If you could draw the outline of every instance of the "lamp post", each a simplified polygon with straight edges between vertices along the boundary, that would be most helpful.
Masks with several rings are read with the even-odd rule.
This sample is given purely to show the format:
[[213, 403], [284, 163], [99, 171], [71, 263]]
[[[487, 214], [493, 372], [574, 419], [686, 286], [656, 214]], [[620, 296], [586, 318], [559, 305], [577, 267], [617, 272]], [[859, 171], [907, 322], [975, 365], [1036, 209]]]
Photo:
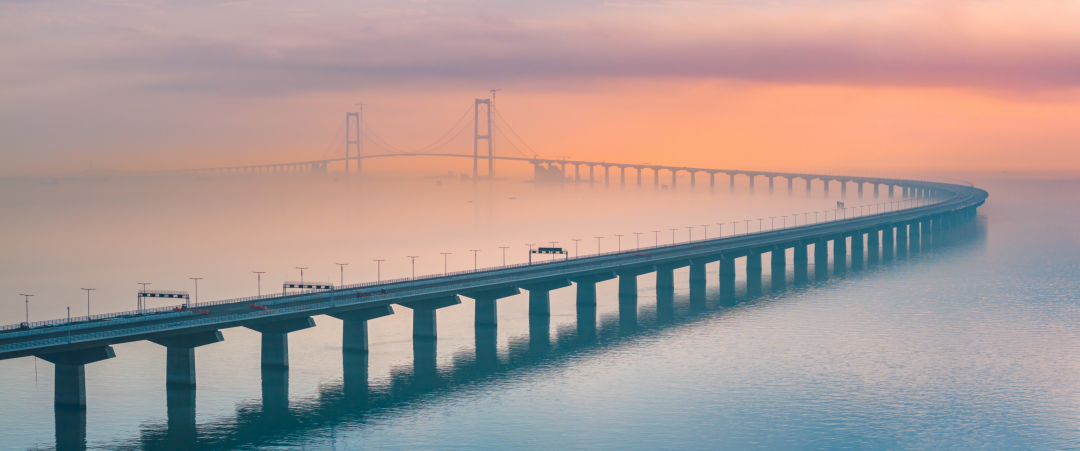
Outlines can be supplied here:
[[671, 228], [673, 229], [669, 229], [673, 232], [672, 235], [672, 247], [673, 245], [674, 247], [676, 238], [675, 237], [675, 232], [679, 229], [675, 228]]
[[571, 240], [575, 242], [575, 257], [576, 259], [579, 255], [578, 248], [578, 242], [582, 240], [580, 239], [573, 239]]
[[261, 274], [266, 273], [263, 271], [253, 271], [253, 273], [257, 274], [257, 280], [258, 296], [261, 296]]
[[530, 266], [531, 264], [532, 247], [536, 244], [530, 244], [526, 243], [527, 246], [529, 246], [528, 258], [528, 262]]
[[621, 237], [625, 236], [624, 235], [618, 234], [614, 235], [617, 237], [617, 252], [621, 252]]
[[443, 252], [445, 253], [440, 253], [445, 256], [444, 257], [444, 275], [445, 277], [448, 273], [448, 255], [452, 254], [453, 253]]
[[383, 259], [374, 259], [372, 260], [377, 262], [377, 283], [381, 283], [381, 262], [386, 261]]
[[749, 233], [749, 222], [752, 221], [748, 219], [743, 221], [746, 223], [744, 224], [745, 228], [744, 235], [750, 234]]
[[640, 249], [640, 238], [641, 232], [632, 232], [635, 234], [636, 242], [636, 249]]
[[301, 278], [300, 282], [301, 282], [302, 285], [304, 281], [303, 278], [303, 271], [306, 269], [308, 269], [308, 267], [297, 267], [295, 268], [300, 270]]
[[775, 230], [775, 217], [770, 217], [771, 221], [770, 231]]
[[469, 250], [473, 252], [474, 252], [474, 272], [477, 271], [478, 267], [478, 256], [477, 258], [478, 252], [481, 250]]
[[[137, 299], [137, 311], [140, 311], [144, 309], [144, 304], [142, 296], [138, 296]], [[142, 292], [146, 292], [146, 286], [152, 284], [150, 283], [136, 283], [142, 285]]]
[[658, 247], [658, 233], [661, 231], [658, 231], [654, 230], [654, 247]]
[[709, 225], [702, 225], [703, 228], [704, 226], [704, 240], [708, 240], [708, 238], [707, 229]]
[[[195, 290], [196, 298], [195, 303], [198, 304], [198, 280], [202, 280], [202, 278], [191, 278], [189, 279], [194, 280], [195, 286]], [[190, 297], [185, 304], [186, 306], [190, 304]]]
[[502, 246], [500, 246], [500, 249], [502, 249], [502, 265], [505, 266], [506, 266], [506, 249], [508, 249], [508, 247]]
[[593, 238], [596, 238], [598, 241], [598, 250], [597, 255], [600, 255], [601, 251], [601, 241], [602, 237], [598, 237], [600, 236], [596, 237]]
[[343, 282], [343, 272], [344, 266], [348, 265], [350, 263], [336, 263], [334, 264], [339, 265], [341, 271], [340, 282], [339, 287], [344, 285]]
[[23, 296], [24, 296], [25, 301], [26, 317], [26, 323], [28, 329], [29, 327], [28, 304], [29, 302], [28, 298], [35, 296], [32, 294], [19, 294]]
[[418, 258], [418, 256], [407, 256], [407, 258], [411, 258], [412, 260], [412, 279], [415, 279], [415, 258]]
[[695, 227], [691, 226], [689, 226], [687, 227], [688, 231], [688, 242], [692, 242], [693, 241], [692, 236], [692, 229]]
[[[552, 241], [554, 242], [549, 242], [552, 248], [554, 248], [557, 243], [558, 245], [558, 242]], [[551, 261], [554, 261], [554, 255], [556, 254], [551, 254]]]
[[87, 293], [87, 312], [88, 321], [91, 314], [90, 313], [90, 292], [96, 290], [96, 288], [81, 288], [81, 289], [86, 291]]

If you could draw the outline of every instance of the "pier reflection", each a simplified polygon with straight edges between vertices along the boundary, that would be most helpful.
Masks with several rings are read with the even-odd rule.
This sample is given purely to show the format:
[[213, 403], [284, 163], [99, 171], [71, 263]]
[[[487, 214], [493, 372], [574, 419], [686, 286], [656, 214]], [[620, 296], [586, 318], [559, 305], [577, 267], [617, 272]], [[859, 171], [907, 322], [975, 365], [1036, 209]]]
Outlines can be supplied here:
[[[393, 415], [404, 408], [421, 406], [487, 384], [494, 384], [586, 355], [613, 351], [652, 336], [710, 320], [718, 316], [735, 314], [745, 305], [765, 302], [853, 277], [863, 277], [889, 270], [889, 264], [871, 264], [829, 274], [828, 265], [815, 262], [812, 280], [807, 267], [797, 265], [804, 275], [795, 274], [795, 284], [785, 285], [786, 273], [770, 276], [769, 291], [763, 291], [761, 273], [751, 273], [745, 284], [737, 283], [734, 276], [720, 276], [719, 289], [707, 290], [700, 305], [693, 295], [683, 297], [667, 290], [658, 290], [656, 309], [637, 310], [637, 299], [623, 296], [618, 312], [598, 317], [595, 304], [577, 304], [578, 323], [561, 327], [552, 335], [548, 317], [531, 317], [527, 333], [512, 337], [505, 357], [499, 357], [496, 327], [477, 327], [475, 350], [454, 355], [451, 364], [438, 367], [436, 340], [415, 340], [413, 365], [392, 368], [389, 379], [371, 384], [367, 353], [343, 353], [343, 379], [325, 385], [313, 396], [288, 400], [288, 369], [266, 368], [262, 374], [262, 402], [242, 403], [234, 417], [216, 420], [201, 426], [195, 424], [195, 389], [171, 386], [168, 390], [168, 421], [164, 424], [147, 424], [132, 447], [159, 449], [237, 449], [301, 445], [310, 434], [340, 426], [361, 427], [370, 420]], [[918, 264], [917, 258], [929, 257], [942, 248], [979, 239], [975, 221], [930, 235], [923, 234], [919, 253], [894, 264]], [[57, 409], [57, 449], [86, 449], [86, 411]]]

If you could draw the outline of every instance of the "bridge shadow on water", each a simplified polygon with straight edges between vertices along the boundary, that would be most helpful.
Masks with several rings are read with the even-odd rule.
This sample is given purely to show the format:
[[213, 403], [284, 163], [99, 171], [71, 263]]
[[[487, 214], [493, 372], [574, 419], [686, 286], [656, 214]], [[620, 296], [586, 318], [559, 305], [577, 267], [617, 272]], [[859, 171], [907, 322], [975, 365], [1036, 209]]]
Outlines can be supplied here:
[[[756, 305], [782, 301], [790, 296], [850, 279], [885, 275], [899, 265], [918, 264], [922, 258], [941, 258], [951, 253], [964, 252], [985, 242], [985, 221], [979, 219], [899, 248], [852, 258], [845, 264], [811, 265], [805, 275], [787, 271], [784, 277], [765, 277], [735, 285], [725, 293], [713, 289], [681, 295], [658, 292], [656, 308], [597, 317], [595, 306], [578, 306], [578, 324], [559, 328], [552, 338], [548, 321], [532, 321], [529, 333], [511, 338], [505, 358], [499, 358], [495, 329], [477, 328], [476, 350], [454, 354], [451, 366], [439, 368], [436, 364], [436, 342], [419, 342], [414, 345], [414, 365], [393, 368], [388, 380], [370, 384], [367, 354], [344, 354], [343, 378], [322, 386], [316, 394], [298, 399], [288, 396], [288, 370], [263, 370], [262, 400], [241, 403], [234, 416], [196, 425], [195, 417], [196, 392], [193, 388], [169, 387], [167, 391], [167, 422], [143, 424], [141, 435], [128, 442], [110, 442], [110, 447], [129, 449], [226, 449], [271, 446], [297, 446], [331, 440], [335, 428], [346, 426], [352, 431], [435, 404], [480, 391], [523, 375], [539, 373], [627, 347], [661, 334], [676, 333], [719, 316], [734, 315]], [[57, 449], [85, 448], [85, 413], [57, 411]]]

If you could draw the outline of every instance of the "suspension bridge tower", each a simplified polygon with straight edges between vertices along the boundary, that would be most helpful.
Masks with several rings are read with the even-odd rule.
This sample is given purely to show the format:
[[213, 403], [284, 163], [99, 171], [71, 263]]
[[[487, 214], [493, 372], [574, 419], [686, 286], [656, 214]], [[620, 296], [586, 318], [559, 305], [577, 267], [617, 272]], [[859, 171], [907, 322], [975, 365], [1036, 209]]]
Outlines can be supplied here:
[[[474, 180], [478, 178], [478, 162], [481, 157], [479, 155], [479, 144], [480, 140], [487, 140], [488, 178], [494, 178], [493, 165], [492, 121], [491, 108], [491, 99], [475, 99], [474, 112], [474, 153], [473, 176]], [[486, 117], [486, 134], [481, 135], [479, 129], [480, 120], [479, 119], [481, 105], [485, 105]]]
[[356, 150], [357, 172], [360, 175], [362, 166], [362, 105], [360, 112], [347, 112], [346, 120], [345, 155], [345, 173], [349, 172], [350, 151], [354, 146]]

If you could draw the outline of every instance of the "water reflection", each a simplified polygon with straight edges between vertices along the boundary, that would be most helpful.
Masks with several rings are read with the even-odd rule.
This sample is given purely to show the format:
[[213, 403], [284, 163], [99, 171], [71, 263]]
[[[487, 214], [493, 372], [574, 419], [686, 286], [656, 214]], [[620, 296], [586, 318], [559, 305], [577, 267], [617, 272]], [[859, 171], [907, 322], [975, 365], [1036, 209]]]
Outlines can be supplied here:
[[[824, 261], [814, 264], [815, 281], [808, 281], [808, 264], [800, 264], [796, 257], [795, 285], [788, 287], [782, 274], [770, 278], [775, 291], [762, 292], [762, 274], [752, 272], [741, 290], [733, 275], [720, 276], [720, 289], [699, 305], [692, 295], [679, 298], [672, 290], [658, 289], [656, 310], [637, 311], [637, 297], [624, 293], [619, 299], [619, 312], [598, 318], [595, 304], [579, 302], [577, 326], [561, 328], [552, 336], [548, 317], [531, 317], [527, 336], [512, 337], [505, 360], [498, 357], [496, 327], [476, 327], [476, 350], [455, 355], [449, 367], [437, 367], [437, 340], [415, 340], [413, 367], [395, 367], [387, 381], [370, 385], [367, 353], [343, 352], [343, 377], [340, 382], [323, 386], [316, 395], [288, 401], [288, 369], [264, 367], [262, 375], [262, 402], [241, 404], [234, 418], [221, 419], [196, 427], [194, 388], [168, 387], [168, 423], [146, 425], [139, 440], [130, 446], [159, 449], [230, 449], [301, 443], [318, 431], [343, 425], [361, 426], [377, 418], [399, 414], [404, 407], [418, 407], [485, 384], [521, 377], [522, 372], [538, 371], [582, 355], [609, 352], [655, 334], [681, 328], [722, 315], [730, 315], [747, 305], [766, 302], [820, 285], [887, 271], [890, 265], [852, 267], [850, 271], [833, 274], [831, 281]], [[63, 410], [57, 409], [57, 449], [85, 449], [85, 410]], [[933, 248], [980, 241], [984, 235], [974, 221], [933, 234]], [[920, 244], [926, 258], [932, 258], [928, 240]], [[678, 314], [701, 310], [701, 314]]]

